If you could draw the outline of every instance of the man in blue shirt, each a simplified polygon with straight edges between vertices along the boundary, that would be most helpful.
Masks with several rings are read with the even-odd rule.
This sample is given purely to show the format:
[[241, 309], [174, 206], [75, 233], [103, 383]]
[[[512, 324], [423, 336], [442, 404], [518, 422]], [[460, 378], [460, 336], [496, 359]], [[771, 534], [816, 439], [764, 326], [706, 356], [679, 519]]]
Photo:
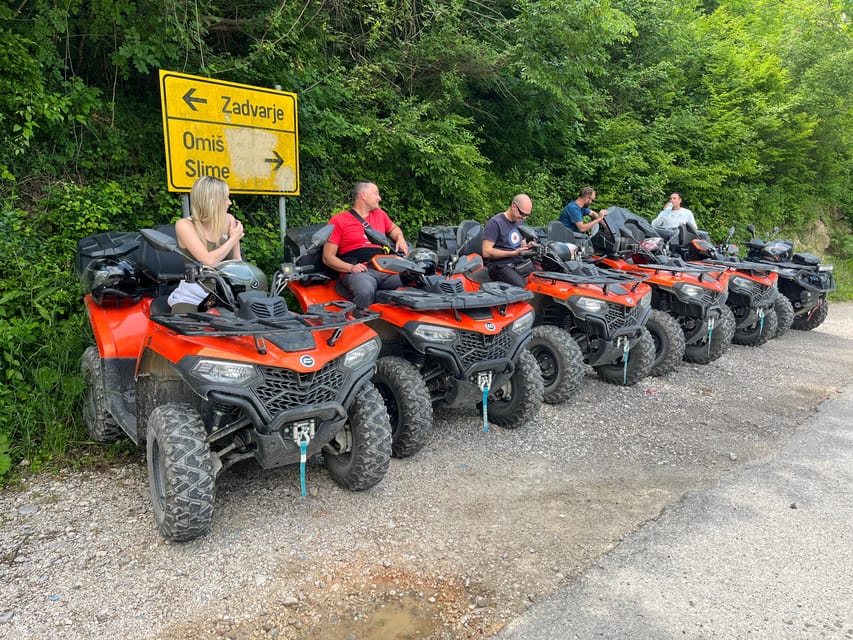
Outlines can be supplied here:
[[[596, 213], [590, 210], [589, 205], [596, 199], [596, 192], [592, 187], [586, 186], [581, 189], [579, 197], [567, 204], [560, 214], [560, 222], [569, 229], [585, 233], [600, 221], [608, 212], [603, 209]], [[589, 216], [593, 219], [588, 222], [584, 222], [584, 216]]]

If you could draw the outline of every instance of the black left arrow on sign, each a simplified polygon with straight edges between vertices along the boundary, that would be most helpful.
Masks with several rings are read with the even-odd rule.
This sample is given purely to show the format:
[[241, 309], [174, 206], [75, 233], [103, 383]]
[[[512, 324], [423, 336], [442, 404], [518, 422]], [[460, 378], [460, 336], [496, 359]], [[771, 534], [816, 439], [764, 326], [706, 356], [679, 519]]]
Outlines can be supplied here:
[[269, 158], [265, 159], [265, 162], [275, 164], [273, 171], [278, 171], [284, 162], [283, 158], [280, 155], [276, 150], [273, 150], [273, 154], [275, 155], [275, 158]]
[[191, 88], [184, 94], [183, 99], [188, 106], [194, 111], [198, 111], [194, 103], [205, 104], [208, 102], [207, 99], [194, 97], [194, 94], [196, 90], [195, 88]]

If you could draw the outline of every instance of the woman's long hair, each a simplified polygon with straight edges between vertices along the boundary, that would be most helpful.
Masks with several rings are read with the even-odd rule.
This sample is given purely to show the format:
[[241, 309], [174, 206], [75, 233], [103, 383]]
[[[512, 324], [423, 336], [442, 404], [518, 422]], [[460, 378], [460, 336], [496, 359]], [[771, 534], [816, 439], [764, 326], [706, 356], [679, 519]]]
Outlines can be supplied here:
[[229, 187], [225, 181], [209, 176], [204, 176], [195, 181], [191, 190], [190, 197], [191, 216], [194, 227], [199, 237], [206, 246], [207, 240], [204, 228], [205, 223], [211, 228], [218, 244], [227, 234], [227, 221], [226, 217], [229, 194]]

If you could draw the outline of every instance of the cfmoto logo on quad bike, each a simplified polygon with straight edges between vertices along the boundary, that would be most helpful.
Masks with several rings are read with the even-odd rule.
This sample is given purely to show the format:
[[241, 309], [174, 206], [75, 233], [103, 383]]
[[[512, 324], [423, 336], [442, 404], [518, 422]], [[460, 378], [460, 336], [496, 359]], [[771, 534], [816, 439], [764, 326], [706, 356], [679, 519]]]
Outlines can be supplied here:
[[494, 323], [492, 322], [486, 322], [485, 324], [485, 328], [489, 331], [495, 331], [496, 328]]
[[309, 367], [313, 366], [315, 361], [314, 360], [310, 355], [304, 355], [300, 357], [300, 362], [303, 366], [308, 367]]

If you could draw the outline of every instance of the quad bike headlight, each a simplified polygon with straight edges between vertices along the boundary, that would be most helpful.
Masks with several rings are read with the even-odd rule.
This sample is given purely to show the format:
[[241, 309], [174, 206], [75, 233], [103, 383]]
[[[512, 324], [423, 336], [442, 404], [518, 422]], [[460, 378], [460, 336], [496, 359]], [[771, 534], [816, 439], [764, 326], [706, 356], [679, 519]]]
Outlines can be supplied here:
[[344, 357], [343, 363], [345, 367], [354, 369], [375, 360], [380, 350], [379, 340], [374, 338], [353, 349], [347, 353]]
[[678, 291], [684, 296], [688, 298], [700, 298], [703, 293], [703, 288], [695, 285], [688, 284], [684, 284], [680, 287], [678, 287]]
[[641, 308], [645, 308], [650, 306], [652, 301], [652, 294], [649, 290], [644, 296], [639, 299], [637, 306]]
[[607, 302], [599, 299], [580, 296], [578, 296], [571, 299], [573, 304], [585, 312], [590, 313], [602, 313], [606, 312], [607, 306]]
[[432, 342], [447, 343], [453, 342], [456, 337], [456, 330], [451, 328], [428, 324], [420, 324], [413, 332], [415, 336], [423, 340]]
[[512, 331], [516, 334], [523, 334], [532, 329], [534, 321], [534, 316], [533, 312], [529, 312], [515, 321], [512, 325]]
[[225, 384], [243, 386], [249, 386], [261, 379], [261, 375], [254, 365], [249, 364], [203, 359], [197, 362], [191, 369], [191, 374], [208, 382], [216, 384]]

